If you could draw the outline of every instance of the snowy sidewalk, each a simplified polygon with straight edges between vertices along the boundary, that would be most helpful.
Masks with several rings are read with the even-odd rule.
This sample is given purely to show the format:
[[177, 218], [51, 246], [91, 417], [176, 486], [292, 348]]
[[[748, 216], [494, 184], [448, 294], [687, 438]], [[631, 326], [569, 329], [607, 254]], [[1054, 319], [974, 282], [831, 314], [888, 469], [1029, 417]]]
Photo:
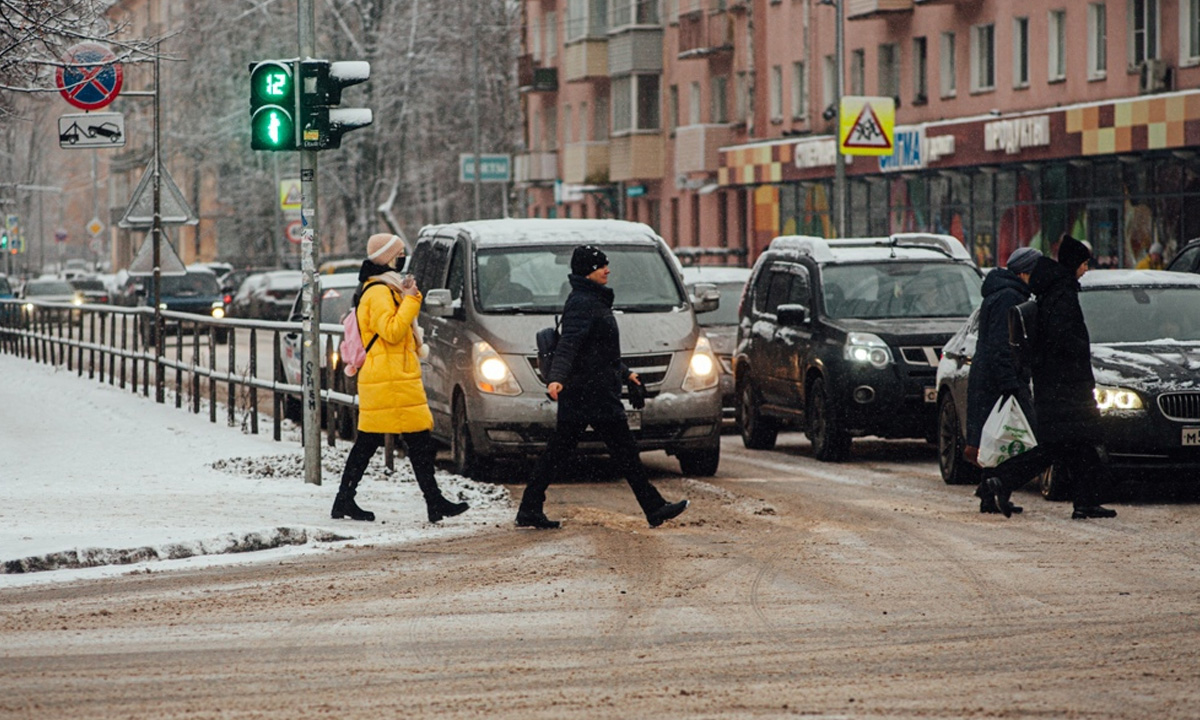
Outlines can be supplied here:
[[85, 377], [8, 355], [0, 358], [0, 587], [113, 574], [146, 567], [159, 569], [201, 562], [243, 562], [292, 553], [322, 551], [348, 543], [380, 544], [465, 534], [511, 521], [513, 510], [506, 490], [440, 471], [437, 479], [447, 497], [469, 501], [472, 507], [466, 514], [435, 525], [426, 522], [424, 505], [407, 460], [397, 459], [395, 474], [387, 475], [380, 451], [359, 488], [359, 502], [379, 517], [375, 524], [330, 519], [329, 513], [349, 444], [322, 448], [323, 485], [304, 484], [303, 455], [296, 429], [281, 442], [226, 426], [222, 419], [210, 424], [206, 410], [199, 415]]

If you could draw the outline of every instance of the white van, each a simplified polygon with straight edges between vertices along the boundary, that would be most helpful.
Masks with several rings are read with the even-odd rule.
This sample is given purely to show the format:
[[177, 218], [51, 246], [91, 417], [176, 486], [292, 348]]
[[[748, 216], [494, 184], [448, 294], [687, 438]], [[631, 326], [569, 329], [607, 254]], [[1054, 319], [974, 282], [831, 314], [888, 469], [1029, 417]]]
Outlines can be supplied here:
[[[456, 472], [468, 474], [493, 458], [522, 458], [542, 452], [555, 428], [557, 405], [546, 395], [546, 383], [537, 372], [536, 331], [554, 324], [569, 292], [569, 261], [575, 246], [589, 243], [603, 249], [610, 262], [615, 315], [620, 329], [623, 361], [640, 376], [649, 393], [644, 409], [638, 411], [626, 404], [631, 428], [642, 450], [660, 449], [677, 458], [685, 475], [714, 475], [719, 464], [721, 415], [720, 368], [696, 320], [696, 313], [717, 307], [717, 288], [697, 287], [695, 304], [681, 281], [680, 265], [663, 240], [646, 225], [615, 220], [551, 219], [507, 219], [428, 226], [421, 230], [409, 265], [425, 298], [419, 321], [431, 353], [423, 361], [424, 384], [435, 421], [434, 435], [452, 447]], [[585, 437], [579, 448], [585, 453], [603, 450], [603, 443]]]

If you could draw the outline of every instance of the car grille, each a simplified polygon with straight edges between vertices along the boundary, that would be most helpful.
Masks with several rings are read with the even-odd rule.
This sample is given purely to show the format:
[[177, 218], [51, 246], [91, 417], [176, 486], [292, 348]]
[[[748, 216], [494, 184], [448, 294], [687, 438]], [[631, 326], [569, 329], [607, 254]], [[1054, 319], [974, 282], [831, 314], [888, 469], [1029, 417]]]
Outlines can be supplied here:
[[[669, 369], [672, 357], [671, 353], [636, 355], [623, 355], [622, 360], [632, 372], [638, 373], [640, 379], [651, 393], [657, 392]], [[533, 370], [537, 373], [537, 356], [527, 356], [527, 360]]]
[[939, 363], [940, 353], [940, 349], [936, 347], [902, 347], [900, 350], [902, 357], [907, 364], [920, 366], [937, 367]]
[[1172, 420], [1189, 421], [1200, 420], [1200, 392], [1180, 392], [1160, 395], [1157, 400], [1160, 410], [1165, 417]]

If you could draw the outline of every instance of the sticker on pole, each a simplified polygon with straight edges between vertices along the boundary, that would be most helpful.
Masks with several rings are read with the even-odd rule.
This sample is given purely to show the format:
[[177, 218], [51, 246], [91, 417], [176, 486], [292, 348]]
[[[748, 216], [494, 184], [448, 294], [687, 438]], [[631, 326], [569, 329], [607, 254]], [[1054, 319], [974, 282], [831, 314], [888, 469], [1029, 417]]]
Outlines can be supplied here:
[[885, 156], [893, 154], [893, 141], [895, 110], [894, 99], [889, 97], [844, 96], [841, 101], [840, 110], [839, 149], [843, 155]]
[[109, 105], [119, 94], [123, 81], [123, 70], [115, 55], [106, 47], [96, 43], [86, 42], [72, 46], [64, 55], [64, 65], [56, 70], [56, 85], [62, 95], [71, 105], [84, 110], [95, 110]]

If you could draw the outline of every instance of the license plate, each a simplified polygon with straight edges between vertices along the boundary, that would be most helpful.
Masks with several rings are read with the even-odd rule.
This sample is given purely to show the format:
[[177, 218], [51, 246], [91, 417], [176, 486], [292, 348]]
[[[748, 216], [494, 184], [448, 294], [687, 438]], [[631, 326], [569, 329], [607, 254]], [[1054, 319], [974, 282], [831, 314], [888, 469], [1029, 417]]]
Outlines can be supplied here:
[[1186, 427], [1182, 429], [1182, 436], [1181, 440], [1183, 446], [1200, 446], [1200, 427]]
[[639, 410], [627, 410], [626, 412], [627, 420], [630, 430], [640, 430], [642, 426], [642, 412]]
[[924, 390], [924, 401], [927, 403], [937, 403], [937, 391], [936, 387], [926, 387]]

